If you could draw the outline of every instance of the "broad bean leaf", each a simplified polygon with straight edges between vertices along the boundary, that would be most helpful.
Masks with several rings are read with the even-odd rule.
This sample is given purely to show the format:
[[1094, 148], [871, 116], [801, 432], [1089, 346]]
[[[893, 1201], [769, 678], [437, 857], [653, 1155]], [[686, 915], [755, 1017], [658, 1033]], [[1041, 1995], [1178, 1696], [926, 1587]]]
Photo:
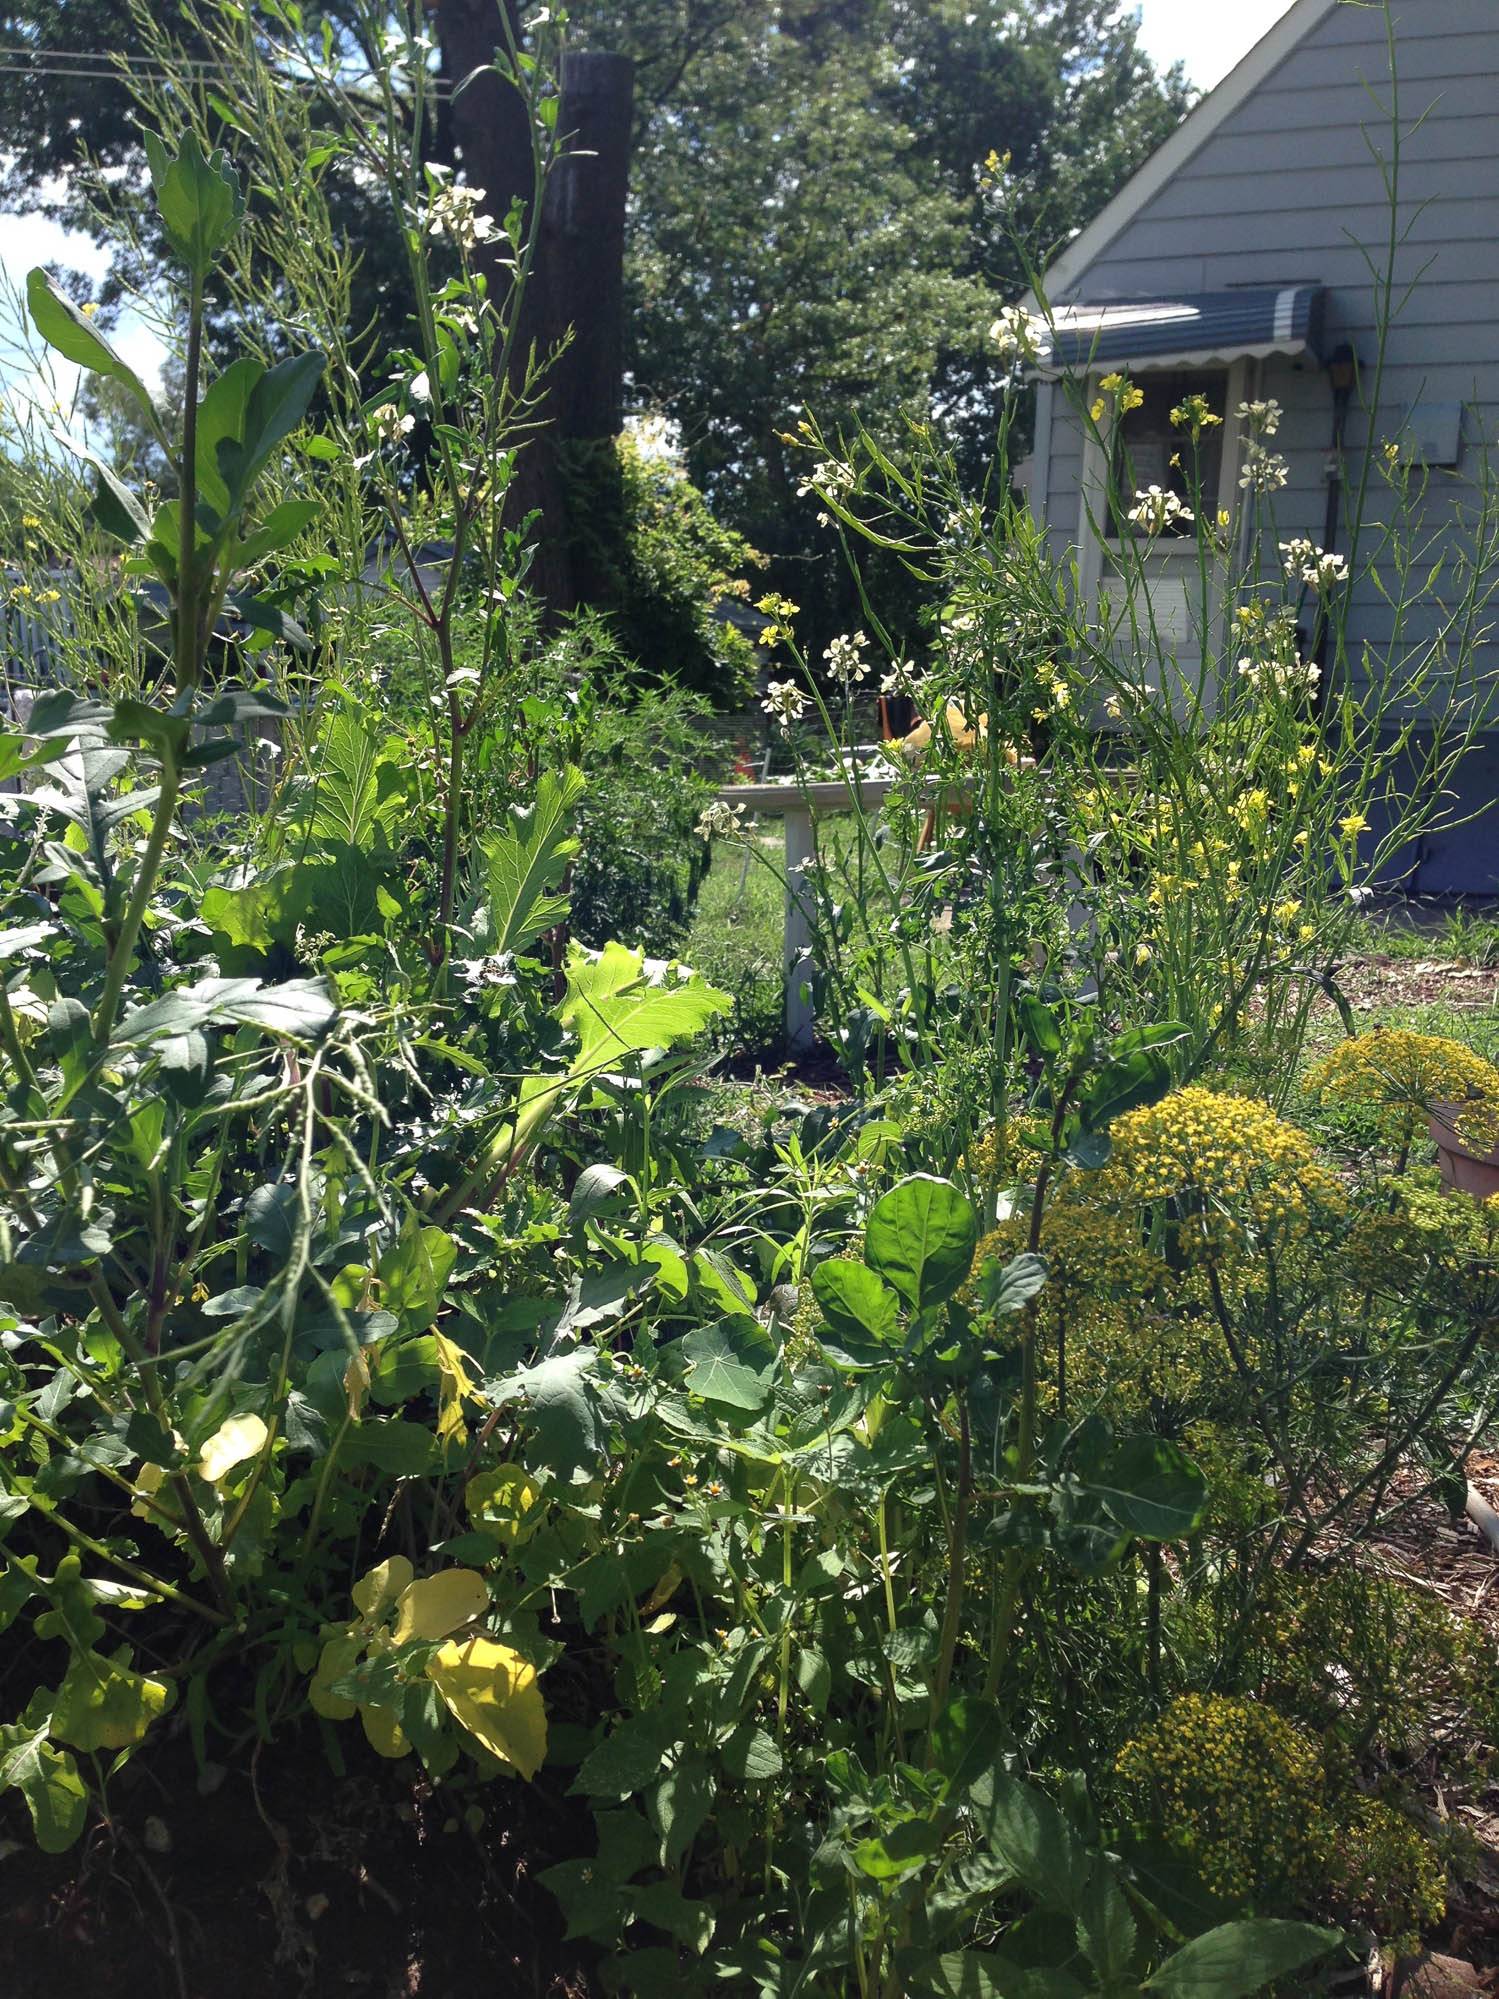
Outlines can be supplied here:
[[900, 1182], [881, 1197], [869, 1215], [863, 1259], [913, 1311], [926, 1312], [952, 1296], [969, 1279], [977, 1243], [977, 1223], [972, 1208], [960, 1190], [949, 1181], [917, 1173]]
[[899, 1342], [899, 1301], [895, 1292], [867, 1265], [836, 1257], [817, 1265], [812, 1276], [812, 1291], [835, 1338], [820, 1337], [820, 1343], [834, 1364], [854, 1371], [887, 1364]]
[[1207, 1501], [1206, 1481], [1197, 1466], [1180, 1448], [1166, 1439], [1138, 1435], [1116, 1443], [1097, 1472], [1085, 1481], [1086, 1489], [1099, 1499], [1113, 1520], [1129, 1532], [1146, 1540], [1163, 1541], [1187, 1537], [1201, 1524]]
[[1188, 1942], [1146, 1980], [1142, 1990], [1171, 1999], [1245, 1999], [1280, 1977], [1331, 1952], [1343, 1939], [1338, 1931], [1304, 1923], [1275, 1919], [1251, 1919], [1224, 1924]]

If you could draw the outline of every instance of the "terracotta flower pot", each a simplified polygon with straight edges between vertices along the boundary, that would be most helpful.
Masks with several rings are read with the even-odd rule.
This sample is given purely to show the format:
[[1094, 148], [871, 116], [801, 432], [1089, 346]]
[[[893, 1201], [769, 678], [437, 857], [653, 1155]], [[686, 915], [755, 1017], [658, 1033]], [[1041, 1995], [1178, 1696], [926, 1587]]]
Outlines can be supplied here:
[[1475, 1152], [1460, 1136], [1457, 1128], [1469, 1107], [1456, 1103], [1437, 1103], [1430, 1107], [1429, 1130], [1438, 1152], [1438, 1162], [1443, 1186], [1446, 1191], [1461, 1191], [1481, 1200], [1499, 1194], [1499, 1143], [1486, 1152]]

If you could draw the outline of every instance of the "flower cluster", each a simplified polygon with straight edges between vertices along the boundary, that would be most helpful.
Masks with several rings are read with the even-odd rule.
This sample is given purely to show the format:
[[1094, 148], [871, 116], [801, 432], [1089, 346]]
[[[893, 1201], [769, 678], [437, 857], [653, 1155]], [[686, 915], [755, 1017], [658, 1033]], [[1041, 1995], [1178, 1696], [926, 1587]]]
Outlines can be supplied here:
[[1345, 1205], [1339, 1182], [1316, 1161], [1309, 1139], [1262, 1104], [1190, 1085], [1120, 1119], [1113, 1129], [1114, 1159], [1094, 1181], [1123, 1184], [1106, 1188], [1115, 1198], [1124, 1188], [1136, 1204], [1170, 1203], [1179, 1218], [1180, 1248], [1185, 1256], [1214, 1263], [1262, 1243], [1291, 1241], [1307, 1233], [1316, 1217], [1340, 1213]]
[[466, 258], [479, 246], [498, 240], [503, 235], [490, 214], [480, 212], [487, 197], [485, 190], [452, 183], [447, 180], [448, 168], [429, 165], [428, 172], [436, 181], [424, 220], [428, 236], [447, 238]]
[[870, 643], [867, 636], [862, 630], [852, 635], [842, 634], [835, 638], [825, 650], [824, 657], [831, 675], [847, 688], [857, 685], [866, 678], [870, 670], [869, 662], [863, 657], [863, 650]]
[[699, 817], [695, 830], [698, 837], [706, 840], [721, 839], [741, 839], [747, 837], [748, 829], [742, 817], [742, 808], [718, 798], [707, 806]]
[[1193, 511], [1173, 492], [1152, 483], [1135, 494], [1135, 504], [1128, 510], [1127, 519], [1132, 526], [1149, 535], [1157, 535], [1174, 525], [1191, 523], [1194, 519]]
[[791, 621], [801, 608], [779, 593], [770, 593], [757, 601], [756, 607], [769, 621], [761, 630], [758, 642], [769, 648], [794, 635]]
[[797, 497], [803, 498], [813, 494], [835, 498], [851, 492], [855, 484], [855, 475], [851, 467], [842, 461], [827, 460], [817, 462], [808, 478], [797, 487]]
[[1279, 544], [1284, 574], [1290, 582], [1300, 581], [1320, 595], [1325, 595], [1348, 580], [1347, 558], [1324, 550], [1307, 538], [1298, 537]]
[[369, 416], [368, 423], [374, 432], [376, 440], [381, 446], [392, 446], [409, 434], [414, 427], [415, 419], [411, 414], [404, 414], [392, 403], [385, 403], [376, 408]]
[[1281, 488], [1287, 483], [1289, 468], [1285, 458], [1252, 441], [1246, 449], [1245, 461], [1239, 477], [1239, 487], [1261, 495]]
[[1238, 663], [1238, 676], [1257, 692], [1273, 692], [1284, 696], [1313, 690], [1321, 678], [1321, 668], [1314, 662], [1300, 659], [1259, 661], [1249, 657], [1242, 657]]
[[788, 736], [793, 725], [802, 719], [806, 708], [806, 697], [795, 681], [788, 679], [780, 681], [772, 681], [768, 684], [766, 696], [761, 703], [762, 710], [774, 720], [781, 734]]
[[1090, 413], [1095, 424], [1101, 422], [1110, 406], [1119, 418], [1144, 404], [1144, 392], [1129, 382], [1128, 378], [1120, 372], [1112, 372], [1100, 381], [1100, 394], [1091, 407]]
[[1404, 1029], [1389, 1029], [1349, 1038], [1311, 1068], [1304, 1082], [1308, 1095], [1325, 1106], [1355, 1106], [1373, 1115], [1381, 1135], [1402, 1151], [1409, 1146], [1417, 1126], [1437, 1106], [1457, 1106], [1455, 1130], [1465, 1143], [1487, 1151], [1499, 1138], [1499, 1069], [1461, 1043]]
[[996, 349], [1003, 365], [1012, 366], [1019, 362], [1035, 363], [1047, 348], [1049, 340], [1049, 329], [1046, 320], [1028, 313], [1018, 305], [1003, 308], [989, 329], [989, 339]]
[[1222, 424], [1223, 418], [1211, 411], [1206, 397], [1199, 391], [1184, 397], [1181, 403], [1170, 409], [1169, 420], [1174, 427], [1189, 429], [1193, 443], [1197, 442], [1202, 431]]
[[1240, 402], [1234, 414], [1240, 422], [1246, 424], [1254, 437], [1266, 437], [1275, 435], [1278, 430], [1283, 412], [1279, 402], [1273, 399]]
[[1301, 1892], [1317, 1874], [1327, 1844], [1323, 1808], [1324, 1775], [1318, 1751], [1287, 1720], [1253, 1699], [1190, 1694], [1173, 1701], [1156, 1723], [1125, 1746], [1116, 1760], [1116, 1771], [1126, 1785], [1141, 1795], [1149, 1816], [1159, 1820], [1168, 1841], [1191, 1859], [1209, 1890], [1236, 1907]]

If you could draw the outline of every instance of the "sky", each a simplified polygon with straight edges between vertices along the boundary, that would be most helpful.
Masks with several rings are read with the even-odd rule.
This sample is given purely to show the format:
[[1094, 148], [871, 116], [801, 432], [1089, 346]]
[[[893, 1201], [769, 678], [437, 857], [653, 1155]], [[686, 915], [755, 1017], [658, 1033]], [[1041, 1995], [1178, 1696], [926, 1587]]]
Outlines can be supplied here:
[[[1292, 0], [1138, 0], [1142, 46], [1162, 69], [1180, 58], [1191, 83], [1210, 90], [1292, 4]], [[63, 263], [99, 278], [107, 265], [107, 254], [85, 236], [68, 234], [38, 215], [0, 216], [0, 265], [6, 291], [19, 291], [30, 268], [39, 263]], [[151, 329], [127, 314], [110, 337], [126, 359], [148, 380], [155, 380], [164, 351]], [[15, 352], [15, 314], [0, 297], [0, 384], [15, 393], [37, 393], [39, 385]], [[45, 400], [50, 402], [54, 393], [68, 400], [77, 372], [62, 363]]]

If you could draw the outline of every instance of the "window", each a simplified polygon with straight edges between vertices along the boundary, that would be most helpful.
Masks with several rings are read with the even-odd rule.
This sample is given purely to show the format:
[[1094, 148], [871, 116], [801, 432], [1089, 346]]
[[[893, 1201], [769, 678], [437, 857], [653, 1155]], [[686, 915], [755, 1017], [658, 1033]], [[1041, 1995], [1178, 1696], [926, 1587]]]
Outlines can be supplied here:
[[[1171, 413], [1189, 395], [1202, 395], [1211, 414], [1227, 420], [1228, 376], [1225, 370], [1181, 370], [1144, 373], [1130, 381], [1145, 399], [1114, 426], [1111, 486], [1117, 495], [1121, 520], [1136, 502], [1137, 495], [1153, 485], [1173, 494], [1189, 508], [1205, 508], [1210, 519], [1218, 506], [1224, 430], [1222, 423], [1202, 428], [1194, 448], [1189, 427], [1171, 423]], [[1195, 530], [1191, 521], [1168, 524], [1161, 538], [1190, 536]], [[1192, 499], [1195, 484], [1200, 500]]]

